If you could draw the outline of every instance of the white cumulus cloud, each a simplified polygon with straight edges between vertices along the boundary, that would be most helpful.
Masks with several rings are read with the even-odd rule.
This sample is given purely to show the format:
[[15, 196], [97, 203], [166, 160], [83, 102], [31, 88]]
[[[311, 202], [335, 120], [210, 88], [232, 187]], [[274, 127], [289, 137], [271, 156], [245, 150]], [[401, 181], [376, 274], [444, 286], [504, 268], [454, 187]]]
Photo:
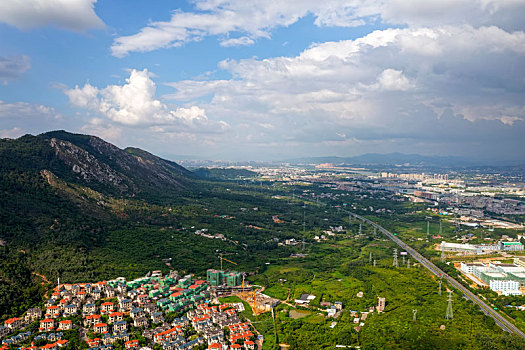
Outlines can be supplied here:
[[155, 98], [156, 90], [156, 84], [151, 78], [151, 74], [146, 70], [141, 71], [132, 70], [129, 77], [124, 85], [110, 85], [101, 89], [86, 83], [83, 87], [76, 86], [72, 89], [66, 89], [65, 92], [74, 106], [98, 112], [112, 121], [127, 126], [161, 126], [167, 129], [176, 128], [198, 132], [223, 132], [230, 126], [222, 121], [216, 122], [208, 119], [204, 110], [196, 106], [171, 108], [166, 104]]
[[[462, 149], [493, 151], [502, 149], [515, 150], [520, 140], [512, 134], [525, 131], [525, 111], [522, 106], [525, 70], [525, 34], [521, 31], [508, 32], [494, 26], [477, 28], [465, 25], [428, 28], [387, 29], [373, 32], [358, 39], [316, 44], [294, 57], [279, 57], [264, 59], [225, 60], [219, 63], [219, 68], [228, 71], [234, 78], [227, 80], [188, 80], [169, 83], [177, 91], [165, 97], [182, 102], [189, 102], [212, 96], [210, 103], [200, 104], [211, 115], [228, 121], [237, 134], [239, 143], [259, 148], [261, 144], [288, 144], [277, 149], [294, 150], [307, 143], [320, 148], [350, 145], [364, 147], [392, 145], [386, 151], [397, 145], [419, 144], [422, 150], [448, 147], [452, 153], [463, 143]], [[498, 138], [506, 141], [496, 145]], [[262, 125], [272, 125], [271, 131]], [[464, 146], [469, 142], [473, 143], [470, 148]]]
[[95, 14], [94, 6], [97, 0], [2, 0], [0, 3], [0, 22], [6, 23], [23, 30], [41, 27], [51, 26], [78, 32], [83, 32], [89, 29], [104, 28], [104, 22]]

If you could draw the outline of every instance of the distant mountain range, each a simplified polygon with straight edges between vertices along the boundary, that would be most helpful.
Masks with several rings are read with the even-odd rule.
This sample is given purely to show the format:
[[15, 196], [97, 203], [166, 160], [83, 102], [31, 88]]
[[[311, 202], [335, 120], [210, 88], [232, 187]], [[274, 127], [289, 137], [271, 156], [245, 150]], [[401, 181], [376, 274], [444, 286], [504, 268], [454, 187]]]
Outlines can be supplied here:
[[286, 161], [293, 164], [318, 164], [331, 163], [335, 165], [381, 165], [394, 166], [398, 165], [402, 166], [429, 167], [453, 167], [457, 168], [481, 166], [519, 166], [523, 167], [523, 165], [519, 165], [515, 162], [497, 161], [482, 161], [452, 156], [428, 156], [416, 154], [405, 154], [396, 152], [387, 154], [369, 153], [357, 156], [349, 157], [325, 156], [327, 157], [305, 157]]

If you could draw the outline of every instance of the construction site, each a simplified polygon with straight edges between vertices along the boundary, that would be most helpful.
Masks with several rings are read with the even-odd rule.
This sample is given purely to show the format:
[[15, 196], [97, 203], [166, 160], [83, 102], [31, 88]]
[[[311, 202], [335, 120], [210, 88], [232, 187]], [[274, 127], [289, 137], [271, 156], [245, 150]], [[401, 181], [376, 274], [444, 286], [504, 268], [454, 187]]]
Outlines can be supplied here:
[[254, 289], [255, 286], [247, 284], [245, 280], [246, 273], [230, 270], [224, 270], [223, 265], [224, 261], [234, 265], [238, 264], [221, 256], [220, 254], [221, 269], [207, 269], [207, 281], [211, 286], [217, 297], [236, 296], [248, 303], [251, 307], [255, 315], [266, 312], [271, 311], [273, 307], [277, 306], [280, 302], [280, 300], [270, 297], [262, 293], [265, 288]]

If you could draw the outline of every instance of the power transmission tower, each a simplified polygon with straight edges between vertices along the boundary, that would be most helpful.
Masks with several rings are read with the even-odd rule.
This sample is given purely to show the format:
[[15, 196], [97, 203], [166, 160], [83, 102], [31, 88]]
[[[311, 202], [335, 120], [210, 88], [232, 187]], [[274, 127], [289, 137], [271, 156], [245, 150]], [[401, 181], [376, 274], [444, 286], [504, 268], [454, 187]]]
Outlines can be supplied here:
[[407, 262], [407, 268], [410, 268], [410, 260], [408, 257]]
[[442, 293], [442, 282], [443, 281], [439, 280], [439, 289], [438, 293], [441, 297]]
[[405, 257], [406, 256], [402, 255], [402, 265], [405, 265]]
[[393, 267], [397, 268], [398, 266], [398, 261], [397, 250], [398, 249], [394, 248], [393, 257]]
[[427, 219], [427, 229], [426, 238], [426, 242], [430, 241], [429, 240], [429, 222]]
[[413, 321], [416, 321], [417, 310], [415, 309], [412, 310], [413, 316]]
[[370, 251], [369, 258], [369, 263], [373, 262], [372, 261], [372, 254]]
[[359, 227], [359, 235], [361, 235], [362, 231], [362, 224], [360, 224]]
[[376, 267], [376, 261], [374, 258], [373, 263], [373, 267]]
[[452, 300], [452, 291], [449, 291], [449, 294], [447, 302], [448, 302], [447, 307], [446, 314], [445, 318], [450, 320], [453, 319], [453, 315]]

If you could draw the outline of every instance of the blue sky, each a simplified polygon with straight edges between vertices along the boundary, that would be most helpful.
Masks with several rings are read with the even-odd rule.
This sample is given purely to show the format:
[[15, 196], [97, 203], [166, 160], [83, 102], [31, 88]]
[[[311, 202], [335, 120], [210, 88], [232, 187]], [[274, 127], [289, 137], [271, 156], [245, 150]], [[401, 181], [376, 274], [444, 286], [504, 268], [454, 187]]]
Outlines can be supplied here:
[[3, 0], [0, 6], [0, 137], [16, 137], [58, 129], [97, 135], [121, 147], [137, 146], [163, 156], [190, 155], [211, 159], [252, 160], [275, 160], [293, 157], [331, 155], [348, 156], [371, 152], [398, 152], [434, 155], [455, 155], [487, 160], [525, 160], [525, 42], [524, 25], [525, 1], [517, 0], [370, 0], [284, 1], [280, 2], [228, 0], [162, 1], [58, 0], [42, 2], [37, 0]]

